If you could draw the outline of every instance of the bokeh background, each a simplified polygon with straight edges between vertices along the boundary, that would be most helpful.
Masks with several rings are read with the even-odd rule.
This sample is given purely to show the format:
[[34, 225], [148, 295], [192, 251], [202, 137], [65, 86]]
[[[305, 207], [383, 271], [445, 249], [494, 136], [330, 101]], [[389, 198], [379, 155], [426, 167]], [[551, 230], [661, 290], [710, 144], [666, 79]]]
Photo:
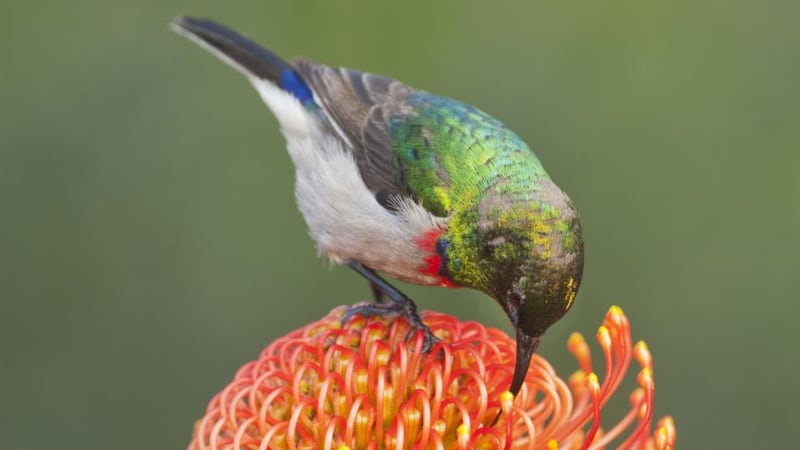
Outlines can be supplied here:
[[[563, 343], [574, 329], [592, 336], [610, 304], [621, 305], [633, 323], [635, 337], [646, 339], [656, 358], [657, 413], [676, 416], [680, 448], [787, 448], [797, 441], [800, 296], [798, 287], [800, 63], [799, 3], [690, 0], [661, 1], [551, 2], [405, 1], [401, 2], [143, 1], [4, 2], [0, 7], [0, 429], [0, 447], [10, 449], [182, 449], [210, 397], [272, 339], [320, 317], [336, 305], [369, 299], [367, 284], [345, 268], [330, 268], [318, 258], [293, 201], [293, 170], [275, 121], [242, 77], [167, 29], [167, 22], [179, 12], [215, 17], [282, 53], [391, 75], [412, 85], [473, 103], [501, 118], [531, 145], [556, 181], [571, 194], [583, 214], [587, 256], [584, 285], [572, 313], [550, 330], [541, 352], [566, 374], [574, 367]], [[402, 286], [422, 305], [511, 330], [498, 306], [479, 293]]]

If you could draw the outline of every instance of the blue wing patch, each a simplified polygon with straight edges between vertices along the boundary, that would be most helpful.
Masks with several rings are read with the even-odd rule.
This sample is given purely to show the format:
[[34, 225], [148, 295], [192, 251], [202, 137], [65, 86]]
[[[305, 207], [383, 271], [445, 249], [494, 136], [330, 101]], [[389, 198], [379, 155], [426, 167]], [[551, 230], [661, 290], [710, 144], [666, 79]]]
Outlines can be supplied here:
[[282, 71], [280, 82], [280, 87], [293, 95], [305, 106], [314, 106], [313, 93], [308, 86], [300, 77], [297, 72], [289, 68], [287, 68]]

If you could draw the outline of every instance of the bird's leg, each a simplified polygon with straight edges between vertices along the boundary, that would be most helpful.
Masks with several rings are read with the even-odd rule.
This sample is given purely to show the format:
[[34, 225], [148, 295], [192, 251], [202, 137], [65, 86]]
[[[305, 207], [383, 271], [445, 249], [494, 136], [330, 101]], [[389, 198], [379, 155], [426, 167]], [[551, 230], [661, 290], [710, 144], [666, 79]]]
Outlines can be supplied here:
[[419, 316], [415, 303], [409, 298], [381, 277], [373, 270], [355, 261], [351, 261], [347, 264], [370, 282], [377, 300], [385, 296], [390, 299], [392, 303], [384, 303], [360, 305], [350, 307], [341, 319], [344, 324], [356, 314], [366, 317], [401, 314], [405, 317], [415, 330], [420, 330], [424, 333], [423, 352], [428, 353], [439, 340], [423, 322]]
[[382, 289], [375, 283], [371, 281], [369, 281], [375, 303], [382, 304], [386, 303], [387, 299], [386, 295]]

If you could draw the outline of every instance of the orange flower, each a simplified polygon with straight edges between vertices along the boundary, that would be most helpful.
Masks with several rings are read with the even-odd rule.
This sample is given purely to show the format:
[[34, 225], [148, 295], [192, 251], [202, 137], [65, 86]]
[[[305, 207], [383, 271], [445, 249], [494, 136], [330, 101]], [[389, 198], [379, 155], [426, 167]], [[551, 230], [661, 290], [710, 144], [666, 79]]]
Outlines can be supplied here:
[[[403, 318], [355, 318], [344, 325], [339, 321], [346, 308], [341, 306], [319, 321], [295, 331], [269, 345], [257, 360], [243, 365], [230, 384], [212, 399], [203, 418], [196, 423], [190, 449], [568, 449], [606, 448], [612, 444], [624, 449], [673, 449], [676, 431], [671, 417], [662, 418], [652, 432], [652, 414], [654, 394], [652, 359], [645, 342], [631, 343], [629, 322], [619, 307], [611, 307], [596, 335], [607, 367], [602, 377], [595, 374], [587, 342], [577, 332], [568, 339], [568, 349], [577, 358], [579, 369], [565, 382], [542, 356], [534, 355], [525, 383], [516, 399], [507, 391], [513, 371], [515, 341], [504, 332], [428, 310], [421, 318], [441, 340], [429, 354], [421, 354], [422, 333], [409, 334], [410, 327]], [[633, 357], [641, 367], [637, 380], [638, 386], [630, 395], [631, 411], [605, 431], [600, 427], [602, 407], [622, 382]]]

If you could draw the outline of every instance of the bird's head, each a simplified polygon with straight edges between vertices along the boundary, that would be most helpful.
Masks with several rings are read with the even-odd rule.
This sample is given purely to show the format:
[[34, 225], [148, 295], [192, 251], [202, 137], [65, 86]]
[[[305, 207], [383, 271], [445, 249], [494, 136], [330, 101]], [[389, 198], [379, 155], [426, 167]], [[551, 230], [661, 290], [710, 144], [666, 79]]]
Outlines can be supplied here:
[[[535, 189], [515, 192], [501, 188], [485, 194], [470, 218], [451, 221], [452, 256], [448, 262], [448, 269], [454, 282], [486, 292], [501, 305], [516, 330], [518, 349], [514, 376], [510, 391], [516, 395], [524, 379], [531, 357], [545, 331], [569, 310], [578, 291], [583, 271], [583, 247], [580, 219], [570, 199], [549, 179], [539, 180]], [[458, 234], [460, 227], [470, 231]], [[459, 246], [471, 251], [460, 251]]]

